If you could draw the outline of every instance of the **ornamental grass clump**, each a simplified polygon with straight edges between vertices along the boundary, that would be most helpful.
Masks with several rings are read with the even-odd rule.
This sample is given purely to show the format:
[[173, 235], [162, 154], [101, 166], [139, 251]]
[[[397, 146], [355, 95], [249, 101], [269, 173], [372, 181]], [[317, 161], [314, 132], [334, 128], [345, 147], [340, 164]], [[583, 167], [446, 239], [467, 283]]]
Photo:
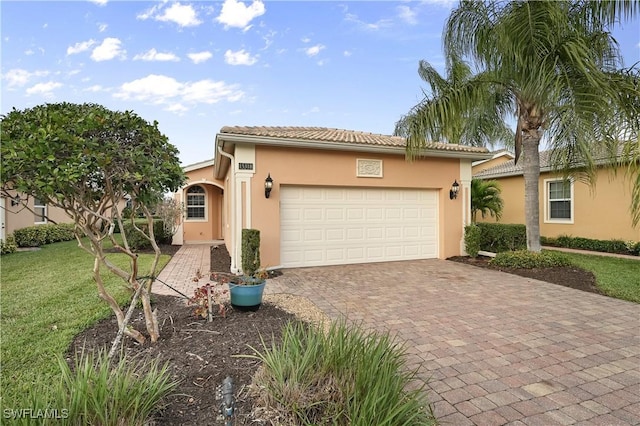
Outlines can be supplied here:
[[[62, 375], [51, 395], [52, 400], [45, 401], [45, 392], [33, 391], [28, 398], [30, 407], [40, 410], [48, 410], [56, 414], [55, 418], [49, 419], [51, 424], [62, 425], [97, 425], [110, 426], [133, 425], [147, 425], [153, 413], [162, 408], [162, 400], [174, 390], [178, 383], [172, 380], [167, 364], [161, 365], [156, 361], [145, 362], [141, 360], [133, 360], [125, 356], [116, 362], [110, 362], [107, 352], [103, 350], [96, 354], [86, 353], [75, 357], [72, 368], [62, 357], [57, 357]], [[39, 419], [45, 422], [40, 424], [50, 424], [46, 419]]]
[[530, 269], [535, 268], [545, 268], [567, 266], [571, 266], [572, 262], [565, 254], [555, 251], [549, 251], [545, 250], [540, 252], [535, 252], [524, 250], [517, 250], [519, 251], [503, 252], [499, 253], [489, 262], [493, 265], [501, 267]]
[[264, 342], [261, 351], [253, 348], [256, 358], [264, 363], [254, 380], [260, 414], [278, 424], [302, 425], [313, 424], [356, 425], [428, 425], [437, 424], [423, 390], [425, 383], [409, 388], [418, 382], [415, 371], [408, 368], [405, 348], [393, 342], [389, 335], [364, 330], [358, 326], [347, 325], [344, 320], [331, 324], [328, 330], [301, 323], [290, 323], [285, 327], [281, 344], [268, 347]]

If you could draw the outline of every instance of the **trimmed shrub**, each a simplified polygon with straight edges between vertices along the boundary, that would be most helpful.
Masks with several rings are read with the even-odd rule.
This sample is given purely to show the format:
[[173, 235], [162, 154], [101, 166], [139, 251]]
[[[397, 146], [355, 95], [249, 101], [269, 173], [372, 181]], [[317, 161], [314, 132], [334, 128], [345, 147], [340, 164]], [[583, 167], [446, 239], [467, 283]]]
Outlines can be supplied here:
[[3, 255], [13, 253], [17, 251], [17, 245], [15, 239], [13, 235], [9, 235], [4, 239], [6, 240], [0, 240], [0, 255]]
[[74, 231], [74, 224], [62, 223], [64, 224], [55, 224], [37, 225], [19, 229], [14, 232], [16, 244], [20, 247], [39, 247], [43, 245], [57, 242], [73, 240], [75, 238]]
[[75, 225], [71, 223], [62, 223], [64, 224], [50, 225], [44, 225], [47, 229], [46, 234], [46, 243], [48, 244], [57, 242], [68, 241], [72, 241], [75, 237], [74, 231]]
[[553, 267], [568, 266], [572, 265], [570, 259], [563, 253], [555, 251], [549, 251], [533, 252], [525, 250], [518, 250], [518, 251], [498, 253], [490, 262], [493, 265], [503, 267], [528, 269], [537, 268], [548, 268]]
[[242, 253], [242, 266], [243, 274], [246, 275], [252, 276], [259, 270], [261, 265], [260, 260], [260, 231], [256, 229], [242, 229], [242, 243], [241, 247]]
[[640, 255], [640, 242], [628, 241], [627, 242], [618, 239], [606, 240], [591, 239], [580, 237], [574, 237], [566, 235], [561, 235], [555, 238], [551, 238], [541, 237], [541, 244], [551, 246], [576, 249], [601, 252], [632, 255]]
[[523, 250], [527, 248], [526, 241], [526, 229], [525, 225], [517, 224], [485, 223], [476, 223], [480, 230], [480, 249], [486, 251], [498, 253], [508, 251]]
[[[127, 221], [123, 225], [129, 245], [134, 250], [147, 249], [151, 247], [151, 244], [143, 234], [136, 230], [131, 222]], [[158, 219], [154, 219], [153, 224], [154, 237], [157, 244], [170, 244], [172, 240], [172, 235], [168, 232], [165, 229], [163, 221]], [[148, 223], [146, 219], [137, 219], [135, 222], [136, 226], [146, 233], [148, 232]]]
[[465, 250], [469, 256], [476, 258], [480, 249], [481, 231], [479, 227], [473, 224], [465, 227]]

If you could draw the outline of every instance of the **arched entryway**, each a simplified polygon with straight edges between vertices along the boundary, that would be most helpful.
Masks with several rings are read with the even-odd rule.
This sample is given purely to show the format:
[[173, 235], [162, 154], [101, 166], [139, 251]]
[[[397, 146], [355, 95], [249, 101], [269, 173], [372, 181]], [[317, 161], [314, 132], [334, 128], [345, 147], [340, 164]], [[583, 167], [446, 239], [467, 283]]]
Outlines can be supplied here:
[[184, 210], [183, 227], [183, 239], [184, 243], [206, 242], [224, 239], [223, 226], [222, 227], [223, 219], [223, 189], [216, 185], [209, 182], [194, 182], [183, 189]]

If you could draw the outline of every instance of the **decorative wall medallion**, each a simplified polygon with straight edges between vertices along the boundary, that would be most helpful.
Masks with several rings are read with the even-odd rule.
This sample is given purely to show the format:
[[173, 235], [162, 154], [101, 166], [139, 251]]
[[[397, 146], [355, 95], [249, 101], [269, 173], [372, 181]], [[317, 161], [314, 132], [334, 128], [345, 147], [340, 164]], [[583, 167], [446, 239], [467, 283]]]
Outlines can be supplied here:
[[383, 177], [382, 160], [362, 159], [357, 159], [357, 177], [375, 177], [379, 178]]

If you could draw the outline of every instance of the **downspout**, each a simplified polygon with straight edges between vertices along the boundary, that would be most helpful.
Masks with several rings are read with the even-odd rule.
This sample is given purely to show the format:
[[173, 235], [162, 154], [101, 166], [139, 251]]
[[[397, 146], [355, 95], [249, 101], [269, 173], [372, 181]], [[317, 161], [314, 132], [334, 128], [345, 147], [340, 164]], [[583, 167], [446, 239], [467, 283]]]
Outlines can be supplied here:
[[230, 216], [229, 220], [231, 229], [231, 241], [232, 253], [230, 253], [231, 261], [231, 272], [235, 274], [239, 272], [239, 268], [237, 266], [237, 242], [239, 237], [238, 235], [236, 223], [236, 179], [235, 160], [234, 156], [222, 150], [221, 146], [217, 144], [217, 150], [220, 155], [227, 157], [230, 161], [230, 166], [232, 169], [232, 177], [230, 186], [231, 198], [231, 203]]

